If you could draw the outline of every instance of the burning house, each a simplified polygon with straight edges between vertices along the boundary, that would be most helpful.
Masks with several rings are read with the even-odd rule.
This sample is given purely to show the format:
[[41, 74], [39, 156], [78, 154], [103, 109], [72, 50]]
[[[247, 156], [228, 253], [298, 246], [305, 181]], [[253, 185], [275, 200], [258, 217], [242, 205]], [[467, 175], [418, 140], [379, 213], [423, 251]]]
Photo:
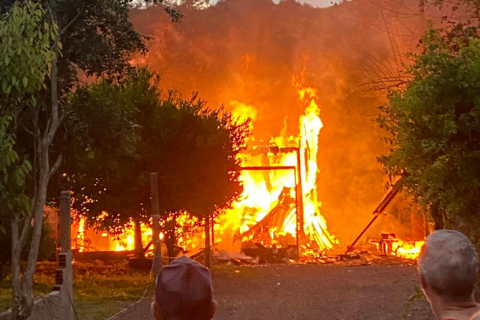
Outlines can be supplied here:
[[[327, 222], [321, 211], [321, 203], [318, 198], [317, 186], [320, 178], [320, 172], [318, 168], [318, 157], [321, 153], [319, 146], [319, 138], [323, 125], [320, 117], [321, 109], [318, 103], [318, 89], [304, 85], [304, 73], [293, 77], [293, 88], [297, 91], [299, 104], [303, 105], [305, 112], [299, 119], [299, 136], [287, 135], [288, 130], [286, 126], [280, 136], [272, 137], [268, 145], [258, 145], [253, 136], [249, 142], [249, 146], [241, 155], [242, 170], [240, 178], [244, 186], [244, 193], [240, 201], [233, 204], [232, 208], [220, 214], [212, 226], [214, 249], [240, 251], [253, 256], [265, 249], [270, 253], [274, 250], [287, 250], [282, 258], [298, 258], [304, 256], [315, 258], [325, 257], [325, 251], [343, 246], [337, 237], [329, 232]], [[106, 232], [96, 233], [85, 229], [85, 220], [80, 220], [78, 226], [74, 226], [74, 247], [81, 251], [132, 251], [134, 247], [133, 226], [127, 227], [123, 235], [113, 237]], [[383, 232], [379, 241], [373, 240], [381, 253], [397, 255], [404, 258], [412, 259], [416, 258], [423, 241], [406, 241], [397, 239], [395, 234]], [[204, 237], [203, 228], [197, 228], [195, 233], [189, 237], [181, 236], [179, 241], [185, 252], [194, 253], [201, 249]], [[399, 190], [393, 187], [385, 196], [375, 211], [372, 220], [347, 251], [350, 251], [375, 220], [383, 214], [386, 208], [397, 194]], [[232, 112], [239, 121], [257, 113], [252, 106], [243, 105], [237, 102]], [[176, 220], [179, 227], [183, 229], [196, 224], [197, 220], [184, 213]], [[141, 224], [143, 245], [149, 248], [152, 232], [148, 226]]]
[[[403, 10], [414, 11], [418, 9], [415, 1], [385, 2], [384, 6], [378, 6], [372, 2], [348, 1], [331, 8], [320, 9], [289, 1], [273, 2], [269, 0], [227, 0], [201, 10], [185, 6], [179, 7], [187, 18], [178, 25], [165, 20], [160, 9], [155, 7], [135, 12], [131, 19], [140, 32], [151, 37], [148, 55], [133, 58], [137, 64], [146, 64], [163, 75], [161, 86], [166, 90], [173, 88], [186, 95], [195, 90], [214, 107], [222, 105], [239, 120], [252, 119], [248, 148], [241, 156], [242, 166], [241, 179], [245, 190], [241, 199], [215, 219], [213, 226], [214, 249], [235, 252], [248, 251], [252, 246], [291, 250], [292, 256], [299, 254], [320, 258], [333, 248], [345, 251], [368, 225], [358, 243], [375, 246], [383, 253], [416, 258], [424, 236], [425, 222], [409, 213], [405, 214], [399, 197], [383, 199], [385, 176], [375, 158], [385, 150], [381, 140], [383, 134], [373, 120], [386, 96], [373, 93], [364, 84], [373, 73], [399, 76], [390, 67], [398, 63], [398, 52], [414, 51], [418, 43], [416, 35], [400, 36], [418, 24], [416, 15], [402, 15]], [[114, 237], [106, 233], [95, 234], [81, 223], [73, 229], [79, 251], [100, 250], [126, 251], [134, 249], [133, 228], [127, 228], [125, 235]], [[203, 228], [197, 228], [186, 213], [177, 217], [177, 225], [187, 234], [178, 238], [178, 245], [192, 254], [204, 247]], [[142, 226], [144, 247], [149, 243], [151, 232], [148, 226]]]

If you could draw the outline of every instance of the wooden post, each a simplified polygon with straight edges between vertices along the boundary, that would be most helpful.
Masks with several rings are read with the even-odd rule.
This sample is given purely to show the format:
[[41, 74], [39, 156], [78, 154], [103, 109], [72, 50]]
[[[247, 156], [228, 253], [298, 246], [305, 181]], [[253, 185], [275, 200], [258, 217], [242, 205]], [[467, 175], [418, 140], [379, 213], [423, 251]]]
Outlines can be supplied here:
[[214, 233], [215, 219], [215, 215], [216, 214], [212, 213], [211, 218], [211, 243], [212, 251], [214, 250], [215, 246], [215, 237]]
[[151, 195], [152, 217], [152, 242], [154, 246], [153, 271], [156, 279], [162, 268], [162, 257], [160, 235], [160, 223], [159, 200], [158, 181], [158, 177], [157, 173], [150, 173], [151, 191]]
[[297, 223], [297, 228], [299, 236], [300, 242], [304, 239], [304, 207], [303, 184], [302, 175], [301, 152], [301, 147], [296, 148], [297, 160], [297, 169], [298, 181], [297, 185], [296, 192], [298, 196], [298, 202]]
[[66, 252], [71, 251], [71, 217], [70, 212], [71, 198], [70, 191], [62, 191], [60, 199], [61, 203], [60, 220], [60, 230], [61, 242], [60, 240], [61, 248], [61, 252]]
[[297, 262], [300, 258], [300, 233], [299, 214], [299, 196], [298, 191], [299, 191], [297, 175], [297, 168], [294, 168], [295, 184], [296, 189], [295, 190], [295, 196], [296, 222], [297, 227], [296, 230], [296, 242], [297, 258]]
[[210, 215], [208, 214], [206, 215], [205, 216], [205, 266], [208, 268], [210, 268], [211, 264], [211, 259], [210, 240]]
[[59, 256], [59, 269], [57, 269], [57, 274], [61, 274], [62, 282], [62, 286], [66, 291], [66, 298], [68, 300], [63, 302], [68, 306], [68, 311], [65, 315], [65, 320], [70, 320], [74, 318], [73, 301], [74, 301], [73, 288], [73, 272], [72, 263], [71, 240], [71, 195], [70, 191], [62, 191], [60, 198], [60, 222], [61, 252]]

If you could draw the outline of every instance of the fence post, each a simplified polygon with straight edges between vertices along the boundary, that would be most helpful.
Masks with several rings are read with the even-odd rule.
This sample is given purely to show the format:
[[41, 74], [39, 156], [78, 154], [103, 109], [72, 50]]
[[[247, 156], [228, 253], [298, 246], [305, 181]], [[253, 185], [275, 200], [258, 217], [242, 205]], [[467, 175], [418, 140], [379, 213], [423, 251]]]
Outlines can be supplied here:
[[210, 214], [206, 214], [205, 217], [205, 263], [205, 267], [210, 268], [211, 266], [211, 250], [210, 223]]
[[67, 191], [62, 191], [60, 199], [60, 218], [61, 248], [59, 263], [59, 270], [56, 271], [62, 273], [62, 288], [59, 290], [66, 290], [65, 296], [67, 300], [63, 302], [68, 305], [67, 306], [68, 311], [65, 320], [74, 320], [73, 299], [73, 276], [72, 263], [71, 240], [71, 212], [70, 208], [71, 204], [71, 194], [69, 190]]
[[155, 280], [162, 268], [162, 257], [160, 235], [160, 224], [159, 201], [158, 180], [158, 176], [156, 172], [154, 173], [150, 173], [151, 191], [152, 218], [152, 242], [154, 246], [153, 273], [154, 271]]

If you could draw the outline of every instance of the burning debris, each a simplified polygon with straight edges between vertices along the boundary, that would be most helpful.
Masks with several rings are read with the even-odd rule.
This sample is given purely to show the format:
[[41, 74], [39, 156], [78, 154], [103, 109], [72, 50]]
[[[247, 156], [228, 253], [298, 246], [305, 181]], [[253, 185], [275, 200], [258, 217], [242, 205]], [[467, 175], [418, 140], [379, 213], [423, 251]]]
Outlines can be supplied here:
[[[323, 126], [320, 116], [320, 109], [317, 103], [318, 96], [315, 88], [304, 86], [303, 73], [293, 78], [293, 87], [297, 92], [300, 103], [305, 106], [305, 114], [299, 118], [299, 136], [287, 135], [288, 129], [285, 125], [281, 136], [271, 138], [269, 146], [255, 145], [254, 136], [250, 142], [251, 146], [241, 157], [243, 168], [241, 178], [245, 190], [243, 199], [234, 204], [233, 208], [221, 216], [215, 230], [220, 236], [216, 238], [220, 247], [224, 246], [226, 241], [231, 239], [233, 243], [239, 240], [250, 243], [260, 251], [264, 248], [285, 249], [295, 245], [297, 255], [305, 249], [320, 251], [331, 248], [338, 242], [328, 231], [326, 221], [320, 213], [321, 204], [317, 197], [317, 186], [319, 171], [317, 166], [318, 146], [318, 136]], [[255, 109], [235, 100], [233, 114], [240, 119], [244, 116], [243, 112], [247, 111], [251, 114], [256, 115]], [[236, 230], [235, 235], [229, 237], [231, 230]]]
[[[317, 103], [318, 97], [316, 88], [305, 86], [303, 74], [293, 77], [293, 87], [305, 111], [299, 120], [299, 132], [298, 136], [290, 135], [286, 124], [280, 136], [272, 137], [269, 145], [259, 144], [252, 136], [249, 142], [249, 148], [241, 154], [242, 169], [240, 178], [244, 185], [244, 193], [241, 200], [233, 204], [232, 208], [227, 210], [216, 217], [212, 225], [215, 251], [214, 258], [219, 262], [240, 264], [279, 263], [351, 263], [355, 260], [368, 262], [374, 260], [373, 256], [395, 256], [407, 259], [414, 259], [418, 256], [423, 241], [405, 241], [397, 238], [395, 234], [383, 233], [381, 239], [370, 241], [377, 247], [370, 250], [354, 249], [356, 243], [383, 212], [400, 190], [394, 186], [386, 194], [374, 212], [374, 218], [346, 251], [335, 236], [329, 233], [326, 220], [321, 213], [321, 204], [317, 195], [317, 185], [320, 177], [317, 162], [319, 153], [318, 137], [323, 126], [320, 116], [320, 108]], [[204, 255], [203, 243], [205, 238], [201, 222], [186, 213], [169, 215], [164, 224], [175, 222], [177, 234], [174, 238], [180, 250], [173, 251], [189, 255], [193, 258], [201, 260]], [[80, 219], [76, 240], [76, 246], [79, 251], [92, 251], [99, 250], [100, 243], [108, 243], [103, 250], [122, 251], [134, 251], [134, 225], [127, 225], [124, 233], [113, 238], [107, 234], [86, 236], [85, 221]], [[233, 115], [241, 121], [251, 117], [255, 119], [258, 112], [253, 106], [237, 101], [231, 101]], [[143, 247], [148, 250], [152, 232], [149, 226], [142, 223], [141, 227]], [[161, 233], [161, 239], [168, 242], [172, 235]], [[97, 238], [94, 242], [88, 237]]]
[[421, 251], [422, 246], [424, 245], [425, 241], [404, 240], [398, 239], [394, 233], [381, 233], [381, 240], [373, 240], [369, 242], [375, 244], [376, 244], [380, 252], [385, 255], [392, 255], [407, 259], [417, 259]]

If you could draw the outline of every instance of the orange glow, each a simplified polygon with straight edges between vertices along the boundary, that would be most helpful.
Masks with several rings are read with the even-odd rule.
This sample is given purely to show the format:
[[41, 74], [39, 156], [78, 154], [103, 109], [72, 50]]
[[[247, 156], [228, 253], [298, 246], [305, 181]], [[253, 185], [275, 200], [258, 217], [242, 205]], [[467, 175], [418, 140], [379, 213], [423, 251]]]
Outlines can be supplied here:
[[379, 251], [380, 251], [384, 254], [387, 254], [399, 257], [401, 258], [414, 260], [418, 258], [420, 254], [425, 241], [404, 240], [397, 238], [394, 233], [383, 232], [382, 235], [383, 241], [378, 241], [374, 240], [369, 242], [376, 244]]
[[81, 219], [79, 224], [78, 233], [76, 238], [77, 242], [77, 246], [79, 247], [79, 251], [82, 252], [84, 251], [85, 245], [85, 219]]
[[[299, 118], [298, 135], [289, 135], [286, 122], [279, 136], [272, 137], [268, 146], [256, 146], [254, 136], [249, 139], [248, 151], [238, 157], [243, 166], [271, 166], [296, 167], [295, 171], [290, 169], [257, 171], [242, 171], [240, 178], [244, 186], [244, 194], [240, 201], [234, 203], [232, 208], [220, 214], [214, 226], [215, 247], [224, 250], [240, 249], [239, 243], [249, 241], [260, 243], [269, 246], [285, 247], [296, 243], [297, 225], [297, 198], [299, 206], [303, 202], [304, 226], [305, 236], [300, 240], [304, 245], [303, 251], [316, 254], [334, 246], [338, 241], [328, 232], [326, 221], [320, 212], [321, 203], [317, 197], [317, 181], [319, 172], [317, 162], [319, 152], [318, 137], [323, 126], [320, 116], [320, 108], [317, 103], [318, 97], [316, 88], [304, 86], [304, 73], [293, 77], [292, 86], [297, 94], [299, 104], [304, 107], [304, 114]], [[196, 218], [192, 218], [186, 213], [176, 214], [176, 231], [177, 245], [187, 251], [195, 252], [204, 247], [204, 237], [203, 228]], [[100, 249], [119, 251], [134, 250], [134, 232], [133, 223], [129, 222], [123, 233], [114, 237], [110, 236]], [[257, 117], [257, 109], [252, 105], [233, 100], [228, 105], [235, 119], [242, 122], [251, 119], [250, 128], [252, 130]], [[149, 243], [152, 232], [149, 225], [141, 225], [143, 247]], [[300, 159], [302, 189], [303, 193], [297, 197], [298, 164]], [[174, 215], [170, 215], [162, 225], [171, 223]], [[100, 221], [109, 215], [105, 212], [96, 219]], [[86, 231], [80, 232], [83, 244]], [[266, 217], [261, 228], [256, 226]], [[84, 219], [79, 224], [84, 225]], [[166, 236], [161, 234], [162, 240]]]
[[[215, 226], [216, 242], [218, 247], [228, 250], [234, 248], [234, 244], [237, 240], [258, 242], [267, 245], [276, 245], [280, 247], [295, 244], [296, 234], [296, 178], [293, 170], [266, 170], [262, 171], [243, 171], [240, 178], [244, 185], [244, 191], [243, 198], [224, 214], [220, 216], [219, 221]], [[319, 171], [317, 166], [318, 146], [318, 137], [323, 126], [320, 116], [320, 109], [317, 103], [317, 90], [312, 87], [304, 86], [303, 72], [300, 76], [293, 77], [293, 86], [297, 93], [299, 103], [305, 107], [305, 113], [299, 118], [299, 136], [287, 135], [288, 129], [286, 125], [279, 136], [271, 138], [269, 146], [261, 147], [253, 145], [249, 146], [249, 151], [241, 155], [242, 166], [247, 167], [270, 166], [294, 167], [298, 169], [297, 158], [297, 149], [299, 149], [303, 192], [303, 205], [305, 238], [307, 247], [313, 246], [320, 250], [332, 248], [338, 241], [328, 232], [326, 221], [320, 212], [321, 203], [317, 198], [317, 179]], [[248, 117], [255, 121], [257, 111], [253, 106], [236, 101], [229, 103], [233, 107], [232, 114], [242, 121]], [[260, 234], [251, 231], [258, 223], [262, 223], [262, 219], [271, 219], [268, 231]], [[276, 146], [280, 152], [274, 152]], [[274, 215], [269, 213], [277, 211]], [[254, 140], [248, 142], [253, 144]]]
[[398, 240], [398, 242], [394, 242], [393, 247], [393, 254], [399, 257], [407, 259], [416, 259], [420, 256], [421, 250], [425, 242], [426, 241], [408, 241]]

